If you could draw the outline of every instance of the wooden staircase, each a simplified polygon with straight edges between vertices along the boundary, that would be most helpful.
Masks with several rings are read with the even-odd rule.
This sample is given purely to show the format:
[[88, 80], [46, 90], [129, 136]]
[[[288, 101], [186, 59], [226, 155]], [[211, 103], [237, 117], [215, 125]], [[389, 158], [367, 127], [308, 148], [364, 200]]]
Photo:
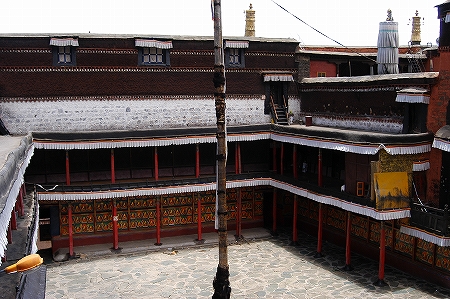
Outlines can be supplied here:
[[275, 115], [274, 119], [275, 123], [282, 125], [288, 125], [288, 120], [286, 110], [286, 108], [281, 105], [275, 104], [274, 105]]

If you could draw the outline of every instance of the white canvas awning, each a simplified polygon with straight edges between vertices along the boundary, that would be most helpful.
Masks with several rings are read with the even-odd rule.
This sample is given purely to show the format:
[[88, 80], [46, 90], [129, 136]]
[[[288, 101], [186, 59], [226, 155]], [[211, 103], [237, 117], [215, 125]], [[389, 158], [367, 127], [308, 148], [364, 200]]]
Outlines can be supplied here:
[[265, 74], [264, 77], [264, 82], [273, 81], [277, 81], [292, 82], [294, 81], [293, 78], [292, 74]]
[[421, 161], [413, 162], [413, 172], [424, 171], [430, 169], [430, 164], [428, 160], [423, 160], [425, 161]]
[[225, 48], [248, 48], [249, 46], [249, 42], [247, 41], [225, 41]]
[[409, 89], [404, 89], [397, 92], [396, 102], [414, 103], [418, 103], [429, 104], [430, 98], [430, 96], [426, 94], [427, 90], [419, 88], [407, 88]]
[[162, 41], [146, 39], [136, 39], [135, 42], [135, 46], [138, 47], [158, 48], [163, 49], [169, 49], [173, 48], [172, 42], [170, 41]]
[[51, 38], [50, 41], [50, 45], [53, 46], [79, 46], [78, 39], [76, 38]]

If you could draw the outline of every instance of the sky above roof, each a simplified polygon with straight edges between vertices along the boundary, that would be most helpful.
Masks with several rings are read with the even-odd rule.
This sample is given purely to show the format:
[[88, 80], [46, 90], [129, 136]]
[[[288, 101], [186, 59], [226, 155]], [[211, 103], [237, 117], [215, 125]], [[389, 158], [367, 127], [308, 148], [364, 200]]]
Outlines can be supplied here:
[[[398, 22], [400, 41], [400, 45], [407, 45], [411, 37], [411, 20], [417, 9], [422, 19], [422, 44], [432, 43], [434, 46], [439, 35], [439, 23], [436, 5], [442, 4], [446, 0], [318, 0], [310, 1], [288, 0], [222, 0], [222, 23], [224, 36], [243, 36], [245, 29], [245, 12], [251, 2], [256, 13], [256, 37], [294, 38], [304, 45], [338, 45], [334, 40], [346, 46], [376, 46], [380, 22], [385, 21], [388, 9], [392, 9], [394, 21]], [[69, 34], [84, 33], [109, 34], [162, 35], [182, 35], [213, 36], [214, 32], [210, 0], [173, 0], [169, 1], [147, 0], [110, 0], [106, 1], [96, 0], [60, 1], [48, 0], [6, 0], [0, 12], [0, 33], [46, 33]], [[276, 5], [274, 1], [311, 26], [332, 39], [328, 39]]]

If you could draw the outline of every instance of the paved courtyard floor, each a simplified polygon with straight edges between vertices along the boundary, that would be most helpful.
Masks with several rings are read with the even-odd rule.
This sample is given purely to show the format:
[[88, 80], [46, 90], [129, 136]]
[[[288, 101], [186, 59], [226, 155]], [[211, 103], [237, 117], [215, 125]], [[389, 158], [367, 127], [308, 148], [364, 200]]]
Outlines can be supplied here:
[[[275, 238], [251, 239], [230, 244], [228, 251], [230, 274], [231, 298], [412, 298], [450, 298], [450, 290], [410, 276], [389, 266], [385, 268], [385, 277], [386, 287], [378, 287], [373, 285], [378, 273], [378, 262], [353, 254], [352, 263], [355, 269], [349, 272], [343, 271], [345, 253], [344, 249], [328, 243], [324, 244], [323, 251], [327, 256], [318, 259], [314, 258], [316, 240], [306, 235], [300, 235], [301, 246], [289, 246], [289, 239], [286, 235]], [[55, 263], [48, 265], [47, 272], [46, 298], [168, 298], [211, 298], [213, 293], [212, 283], [218, 262], [218, 247], [210, 245], [185, 248], [167, 248], [157, 251], [142, 253], [109, 255], [101, 257], [76, 259], [63, 263]]]

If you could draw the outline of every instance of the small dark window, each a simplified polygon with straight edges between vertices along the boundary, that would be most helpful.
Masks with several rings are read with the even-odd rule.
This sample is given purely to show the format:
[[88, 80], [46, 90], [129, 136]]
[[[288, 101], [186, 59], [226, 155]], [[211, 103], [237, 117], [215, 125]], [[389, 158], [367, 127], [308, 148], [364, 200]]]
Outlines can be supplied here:
[[236, 67], [241, 68], [245, 67], [244, 50], [245, 49], [237, 48], [226, 48], [225, 51], [225, 62], [227, 67]]
[[76, 64], [76, 57], [75, 55], [76, 51], [75, 47], [69, 46], [55, 46], [53, 50], [53, 62], [54, 66], [75, 66]]
[[139, 65], [170, 65], [169, 60], [169, 50], [153, 47], [141, 47], [143, 48], [139, 48]]
[[317, 77], [326, 77], [326, 72], [318, 72], [317, 75]]

